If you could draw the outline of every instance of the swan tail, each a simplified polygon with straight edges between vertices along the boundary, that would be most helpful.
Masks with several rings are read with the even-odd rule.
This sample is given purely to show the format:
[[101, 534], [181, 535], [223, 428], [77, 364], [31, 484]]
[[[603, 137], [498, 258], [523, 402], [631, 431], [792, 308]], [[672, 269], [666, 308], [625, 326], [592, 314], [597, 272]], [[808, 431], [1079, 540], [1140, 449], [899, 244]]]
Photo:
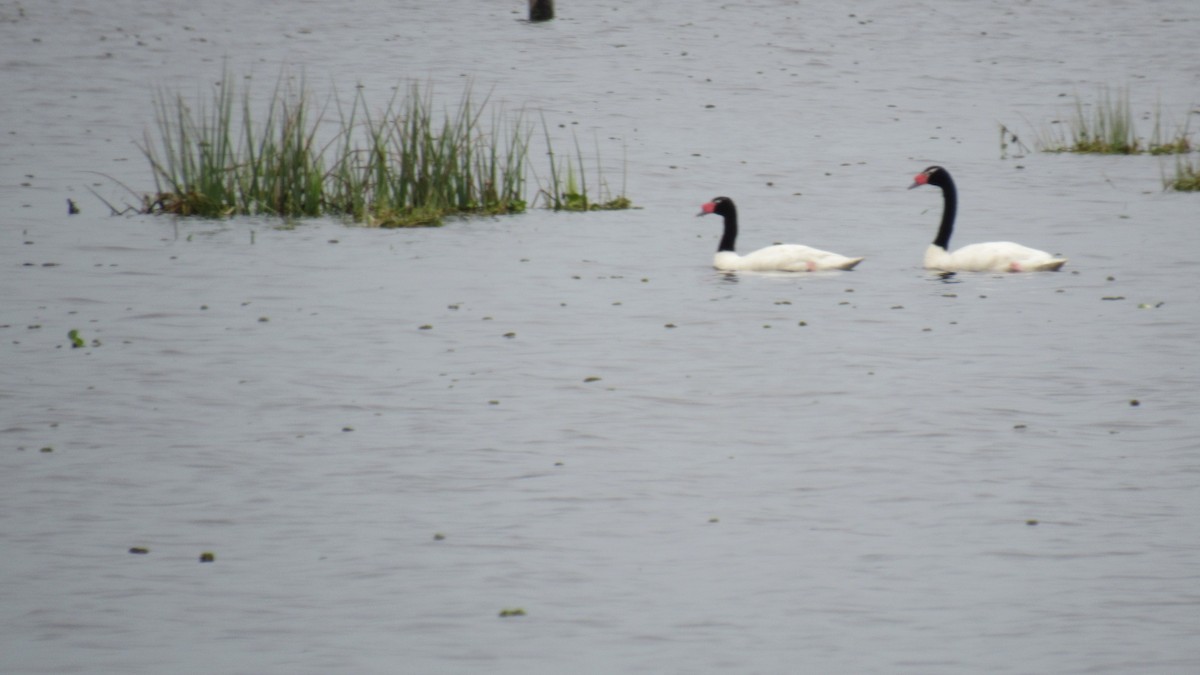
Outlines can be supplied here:
[[1057, 271], [1065, 265], [1069, 260], [1065, 258], [1054, 258], [1040, 263], [1036, 268], [1037, 271]]
[[865, 259], [864, 257], [859, 257], [857, 258], [851, 258], [842, 263], [837, 267], [840, 269], [847, 270], [851, 270]]

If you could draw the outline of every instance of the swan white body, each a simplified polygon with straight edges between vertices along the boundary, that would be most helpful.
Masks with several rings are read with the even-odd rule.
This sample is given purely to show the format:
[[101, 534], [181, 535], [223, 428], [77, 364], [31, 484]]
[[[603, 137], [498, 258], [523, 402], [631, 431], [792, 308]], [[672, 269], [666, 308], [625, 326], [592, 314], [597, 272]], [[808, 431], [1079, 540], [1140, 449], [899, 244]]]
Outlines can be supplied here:
[[774, 271], [805, 272], [840, 269], [851, 269], [864, 258], [851, 258], [834, 253], [802, 245], [781, 244], [763, 248], [745, 255], [740, 255], [732, 251], [718, 251], [714, 256], [713, 265], [716, 269], [726, 271]]
[[862, 257], [853, 258], [802, 245], [792, 244], [781, 244], [766, 247], [742, 256], [735, 252], [734, 247], [738, 231], [737, 212], [733, 201], [726, 197], [718, 197], [703, 205], [699, 216], [715, 213], [724, 216], [724, 233], [712, 263], [715, 268], [724, 271], [770, 271], [807, 272], [838, 269], [849, 270], [862, 261]]
[[951, 252], [933, 243], [927, 248], [924, 259], [924, 268], [943, 271], [1000, 272], [1050, 271], [1060, 269], [1068, 260], [1061, 258], [1056, 258], [1049, 253], [1012, 242], [989, 242], [968, 245]]
[[1050, 253], [1011, 242], [991, 242], [968, 245], [950, 253], [948, 246], [953, 229], [957, 204], [957, 194], [955, 185], [948, 171], [938, 166], [932, 166], [916, 176], [910, 189], [928, 184], [940, 187], [943, 193], [944, 207], [941, 224], [934, 242], [927, 248], [924, 258], [924, 268], [949, 272], [965, 271], [970, 272], [1005, 272], [1056, 271], [1069, 261], [1065, 258], [1057, 258]]

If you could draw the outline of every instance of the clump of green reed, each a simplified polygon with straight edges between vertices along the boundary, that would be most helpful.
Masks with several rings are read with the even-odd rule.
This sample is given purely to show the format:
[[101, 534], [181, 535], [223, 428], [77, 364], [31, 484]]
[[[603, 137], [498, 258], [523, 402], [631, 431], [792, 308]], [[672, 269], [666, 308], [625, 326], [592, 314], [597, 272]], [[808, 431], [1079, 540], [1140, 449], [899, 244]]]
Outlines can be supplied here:
[[1164, 178], [1164, 187], [1178, 191], [1200, 191], [1200, 162], [1193, 163], [1191, 159], [1185, 159], [1177, 156], [1176, 161], [1175, 174], [1174, 178]]
[[1040, 133], [1036, 142], [1038, 149], [1045, 152], [1063, 152], [1128, 155], [1148, 152], [1155, 154], [1185, 153], [1191, 151], [1190, 133], [1186, 125], [1169, 136], [1164, 135], [1161, 122], [1161, 110], [1156, 110], [1154, 130], [1148, 142], [1138, 135], [1132, 111], [1128, 89], [1119, 90], [1115, 96], [1106, 89], [1101, 94], [1098, 102], [1092, 106], [1089, 115], [1080, 97], [1075, 98], [1075, 116], [1065, 123], [1053, 122], [1060, 125], [1057, 130]]
[[1152, 154], [1156, 155], [1171, 154], [1188, 154], [1193, 148], [1190, 138], [1190, 126], [1188, 122], [1181, 127], [1176, 129], [1173, 135], [1164, 137], [1161, 120], [1161, 111], [1156, 108], [1154, 128], [1148, 150]]
[[1051, 134], [1039, 136], [1038, 145], [1041, 150], [1049, 152], [1101, 153], [1106, 154], [1135, 154], [1141, 151], [1132, 116], [1128, 90], [1119, 91], [1115, 98], [1105, 89], [1099, 102], [1092, 107], [1092, 115], [1087, 114], [1081, 99], [1077, 96], [1075, 100], [1075, 116], [1065, 124], [1069, 132], [1063, 132], [1061, 125], [1057, 135]]
[[143, 199], [144, 211], [213, 217], [253, 214], [289, 216], [321, 216], [324, 175], [322, 159], [314, 139], [319, 120], [309, 120], [309, 98], [303, 89], [298, 93], [277, 89], [262, 123], [255, 124], [247, 91], [243, 91], [240, 121], [234, 118], [236, 91], [228, 75], [218, 84], [211, 107], [201, 101], [195, 113], [181, 96], [170, 97], [160, 92], [156, 98], [156, 120], [160, 136], [157, 143], [147, 134], [143, 151], [151, 165], [156, 187], [155, 195]]
[[549, 185], [540, 186], [539, 194], [548, 209], [571, 211], [619, 210], [632, 208], [632, 203], [625, 194], [624, 175], [620, 194], [613, 196], [600, 166], [598, 142], [596, 152], [597, 161], [596, 172], [599, 195], [595, 200], [589, 196], [587, 173], [583, 155], [577, 136], [573, 136], [575, 156], [560, 159], [556, 157], [548, 128], [543, 118], [542, 123], [549, 161]]
[[[531, 129], [518, 115], [514, 121], [494, 111], [489, 125], [482, 122], [487, 101], [476, 105], [468, 88], [455, 109], [435, 110], [432, 94], [415, 86], [396, 94], [382, 112], [373, 113], [360, 90], [347, 106], [335, 99], [338, 119], [324, 144], [319, 141], [325, 111], [315, 111], [306, 88], [277, 87], [260, 122], [253, 116], [248, 87], [243, 89], [239, 108], [232, 78], [227, 74], [216, 90], [211, 105], [200, 104], [195, 113], [181, 96], [169, 97], [160, 92], [156, 98], [157, 142], [148, 132], [143, 150], [152, 168], [157, 191], [143, 200], [143, 212], [214, 217], [260, 214], [294, 217], [333, 215], [374, 226], [389, 227], [439, 224], [446, 215], [519, 213], [526, 209], [526, 178]], [[574, 178], [575, 165], [568, 164], [564, 184], [550, 150], [552, 188], [538, 192], [555, 196], [546, 203], [552, 209], [630, 208], [627, 198], [591, 202], [582, 157], [576, 142], [579, 179]], [[608, 192], [602, 174], [598, 174], [602, 194]]]
[[448, 214], [502, 214], [524, 212], [525, 164], [528, 151], [529, 132], [519, 119], [504, 126], [499, 113], [492, 115], [492, 126], [485, 131], [480, 122], [483, 106], [473, 104], [469, 91], [465, 93], [456, 110], [437, 116], [430, 93], [422, 94], [415, 84], [401, 102], [394, 97], [382, 114], [372, 115], [360, 92], [349, 111], [342, 113], [342, 130], [335, 153], [337, 158], [330, 173], [330, 202], [339, 211], [360, 222], [383, 227], [436, 224]]
[[238, 193], [242, 201], [240, 212], [288, 216], [314, 217], [325, 212], [324, 193], [325, 175], [323, 153], [317, 146], [316, 135], [321, 118], [310, 119], [309, 113], [311, 106], [307, 90], [302, 85], [298, 94], [276, 90], [260, 129], [254, 126], [248, 94], [243, 99], [244, 155], [233, 174], [238, 184]]

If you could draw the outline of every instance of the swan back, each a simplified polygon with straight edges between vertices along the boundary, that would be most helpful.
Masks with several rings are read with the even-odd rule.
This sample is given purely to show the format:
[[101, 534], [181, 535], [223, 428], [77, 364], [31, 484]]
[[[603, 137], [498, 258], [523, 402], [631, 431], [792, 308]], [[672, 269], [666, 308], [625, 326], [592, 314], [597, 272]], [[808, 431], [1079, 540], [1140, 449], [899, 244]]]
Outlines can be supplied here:
[[777, 271], [800, 272], [841, 269], [849, 270], [862, 261], [862, 257], [852, 258], [802, 245], [783, 244], [766, 247], [743, 256], [730, 251], [719, 251], [714, 257], [713, 265], [717, 270], [732, 271]]
[[965, 246], [952, 253], [933, 243], [926, 250], [924, 261], [924, 268], [945, 271], [990, 272], [1053, 271], [1060, 269], [1068, 260], [1064, 258], [1056, 258], [1050, 253], [1028, 247], [1012, 242], [987, 242]]

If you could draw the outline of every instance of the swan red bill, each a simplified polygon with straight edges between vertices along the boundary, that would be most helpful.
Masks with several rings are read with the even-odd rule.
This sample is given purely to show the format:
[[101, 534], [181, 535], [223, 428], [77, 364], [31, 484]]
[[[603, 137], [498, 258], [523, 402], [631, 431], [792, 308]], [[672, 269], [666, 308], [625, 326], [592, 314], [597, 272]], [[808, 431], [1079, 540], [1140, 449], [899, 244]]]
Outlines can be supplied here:
[[709, 202], [702, 205], [700, 215], [710, 214], [714, 212], [716, 208], [715, 202]]

